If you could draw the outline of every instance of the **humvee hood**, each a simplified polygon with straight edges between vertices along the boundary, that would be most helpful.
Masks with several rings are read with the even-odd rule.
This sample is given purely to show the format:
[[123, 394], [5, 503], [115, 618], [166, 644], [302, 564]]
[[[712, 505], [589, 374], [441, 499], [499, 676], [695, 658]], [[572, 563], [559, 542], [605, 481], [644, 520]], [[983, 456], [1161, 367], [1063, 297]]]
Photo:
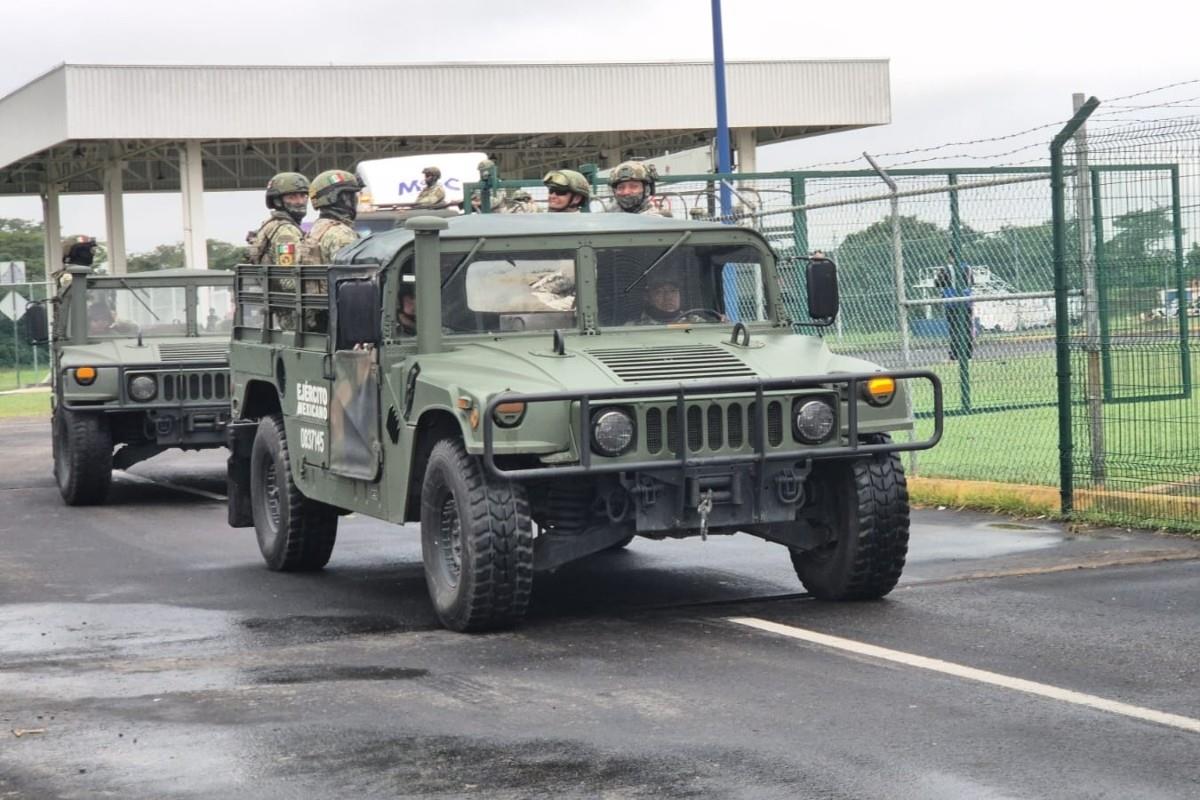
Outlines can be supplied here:
[[204, 338], [190, 337], [179, 337], [170, 339], [143, 339], [143, 344], [139, 346], [136, 339], [117, 339], [90, 343], [86, 345], [63, 345], [60, 362], [63, 367], [82, 365], [108, 365], [112, 366], [148, 364], [167, 366], [174, 363], [228, 362], [229, 341], [219, 337]]
[[490, 340], [452, 342], [453, 350], [441, 354], [420, 357], [423, 378], [458, 383], [467, 382], [483, 396], [506, 391], [525, 393], [565, 390], [595, 390], [611, 387], [647, 386], [712, 380], [763, 379], [879, 370], [878, 366], [863, 360], [832, 354], [821, 339], [783, 331], [754, 333], [749, 347], [730, 343], [729, 328], [713, 326], [713, 330], [692, 329], [686, 333], [677, 329], [632, 333], [607, 333], [597, 336], [567, 335], [563, 355], [553, 353], [551, 335], [500, 337]]

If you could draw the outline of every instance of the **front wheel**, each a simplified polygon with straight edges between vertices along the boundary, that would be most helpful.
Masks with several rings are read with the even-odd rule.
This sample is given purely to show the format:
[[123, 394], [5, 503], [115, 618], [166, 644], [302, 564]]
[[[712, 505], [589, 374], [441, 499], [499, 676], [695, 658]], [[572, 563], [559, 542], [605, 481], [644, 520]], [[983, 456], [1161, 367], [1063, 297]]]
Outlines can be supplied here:
[[531, 596], [533, 573], [533, 539], [528, 499], [521, 485], [487, 476], [478, 459], [468, 454], [460, 440], [444, 439], [433, 447], [426, 466], [421, 498], [421, 527], [423, 560], [427, 585], [436, 613], [444, 626], [459, 632], [492, 630], [510, 627], [523, 619]]
[[113, 444], [107, 418], [101, 413], [79, 413], [60, 407], [54, 413], [52, 436], [55, 478], [63, 499], [68, 505], [77, 506], [102, 504], [106, 499], [111, 484]]
[[[884, 453], [830, 465], [819, 477], [813, 476], [814, 524], [828, 526], [829, 543], [813, 550], [791, 552], [791, 558], [797, 575], [805, 587], [814, 597], [827, 600], [871, 600], [885, 596], [896, 586], [904, 567], [909, 536], [909, 504], [905, 477], [898, 453]], [[869, 444], [889, 442], [888, 436], [875, 436], [864, 441]]]
[[261, 553], [268, 567], [275, 571], [313, 571], [321, 569], [328, 563], [336, 540], [337, 524], [337, 508], [308, 498], [301, 493], [294, 483], [284, 423], [280, 415], [269, 415], [260, 421], [252, 448], [250, 469], [252, 514]]

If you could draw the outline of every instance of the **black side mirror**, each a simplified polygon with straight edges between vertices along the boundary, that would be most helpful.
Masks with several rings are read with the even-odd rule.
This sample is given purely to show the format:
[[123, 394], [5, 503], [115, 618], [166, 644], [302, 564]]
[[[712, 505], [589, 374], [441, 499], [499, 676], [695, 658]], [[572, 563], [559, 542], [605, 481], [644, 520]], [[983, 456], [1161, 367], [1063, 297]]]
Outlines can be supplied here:
[[25, 337], [30, 344], [42, 344], [49, 341], [48, 318], [45, 303], [39, 302], [29, 304], [22, 319]]
[[839, 308], [839, 292], [836, 265], [828, 258], [812, 258], [808, 263], [806, 274], [808, 313], [813, 320], [833, 320], [837, 316]]
[[334, 326], [335, 335], [334, 350], [352, 350], [357, 345], [378, 345], [382, 342], [380, 293], [377, 275], [366, 277], [352, 277], [335, 281]]

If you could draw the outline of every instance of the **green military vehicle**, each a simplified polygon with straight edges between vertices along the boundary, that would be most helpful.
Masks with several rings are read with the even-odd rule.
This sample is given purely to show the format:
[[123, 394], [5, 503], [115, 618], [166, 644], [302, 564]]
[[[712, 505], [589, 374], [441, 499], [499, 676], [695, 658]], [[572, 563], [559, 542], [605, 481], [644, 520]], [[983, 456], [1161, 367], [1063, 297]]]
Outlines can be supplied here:
[[31, 324], [37, 339], [50, 338], [53, 382], [52, 417], [54, 472], [62, 496], [69, 506], [104, 503], [110, 486], [112, 469], [123, 469], [170, 448], [189, 450], [224, 446], [230, 414], [228, 351], [233, 308], [233, 273], [227, 271], [175, 269], [118, 276], [94, 274], [88, 267], [70, 267], [55, 300], [54, 335], [48, 338], [44, 306], [36, 306]]
[[[798, 577], [814, 596], [830, 599], [878, 598], [894, 588], [907, 551], [909, 508], [899, 451], [931, 447], [941, 436], [941, 388], [934, 374], [918, 371], [887, 372], [868, 362], [832, 354], [819, 336], [795, 334], [797, 324], [826, 325], [838, 312], [836, 269], [827, 259], [779, 262], [760, 233], [739, 227], [637, 215], [470, 215], [449, 221], [425, 216], [347, 247], [329, 267], [301, 268], [302, 285], [328, 280], [328, 292], [274, 288], [287, 269], [239, 266], [231, 365], [234, 421], [230, 426], [229, 515], [232, 526], [255, 526], [262, 555], [273, 570], [316, 570], [328, 563], [340, 514], [351, 511], [398, 523], [419, 521], [426, 579], [435, 610], [446, 627], [463, 632], [515, 624], [527, 610], [535, 573], [644, 537], [684, 537], [745, 532], [788, 547]], [[912, 429], [911, 383], [931, 383], [933, 434], [928, 440], [893, 442], [888, 434]], [[798, 292], [804, 272], [810, 320], [791, 320], [783, 291]], [[279, 309], [307, 321], [294, 331], [262, 326]], [[324, 317], [302, 311], [328, 310], [328, 330], [317, 329]]]

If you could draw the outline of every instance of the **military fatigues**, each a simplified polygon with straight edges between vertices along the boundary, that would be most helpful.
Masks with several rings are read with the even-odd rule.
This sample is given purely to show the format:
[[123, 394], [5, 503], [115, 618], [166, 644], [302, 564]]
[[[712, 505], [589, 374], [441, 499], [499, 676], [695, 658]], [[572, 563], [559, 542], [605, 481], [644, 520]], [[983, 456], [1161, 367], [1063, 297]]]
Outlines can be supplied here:
[[[255, 231], [248, 248], [248, 262], [252, 264], [263, 264], [272, 266], [295, 267], [298, 261], [300, 244], [303, 238], [303, 232], [288, 213], [280, 210], [273, 210], [269, 218]], [[271, 327], [289, 329], [295, 329], [295, 317], [291, 310], [279, 310], [272, 313]], [[270, 283], [271, 291], [295, 292], [295, 282], [291, 279], [277, 279]]]
[[[358, 240], [359, 236], [349, 221], [330, 216], [324, 216], [317, 220], [304, 238], [300, 248], [300, 264], [306, 266], [331, 264], [335, 253], [342, 248]], [[310, 330], [323, 330], [327, 320], [327, 311], [307, 310], [305, 314], [305, 329]], [[327, 294], [327, 285], [321, 281], [306, 281], [302, 291], [307, 294]]]
[[538, 209], [535, 203], [530, 199], [512, 199], [506, 201], [497, 211], [497, 213], [510, 214], [517, 214], [538, 213]]
[[437, 185], [424, 188], [419, 194], [414, 204], [416, 207], [428, 207], [442, 205], [445, 201], [445, 192], [442, 186]]
[[639, 207], [631, 211], [626, 211], [618, 206], [609, 209], [609, 213], [631, 213], [643, 215], [650, 215], [668, 217], [673, 217], [670, 211], [656, 206], [651, 202], [650, 198], [646, 198]]

